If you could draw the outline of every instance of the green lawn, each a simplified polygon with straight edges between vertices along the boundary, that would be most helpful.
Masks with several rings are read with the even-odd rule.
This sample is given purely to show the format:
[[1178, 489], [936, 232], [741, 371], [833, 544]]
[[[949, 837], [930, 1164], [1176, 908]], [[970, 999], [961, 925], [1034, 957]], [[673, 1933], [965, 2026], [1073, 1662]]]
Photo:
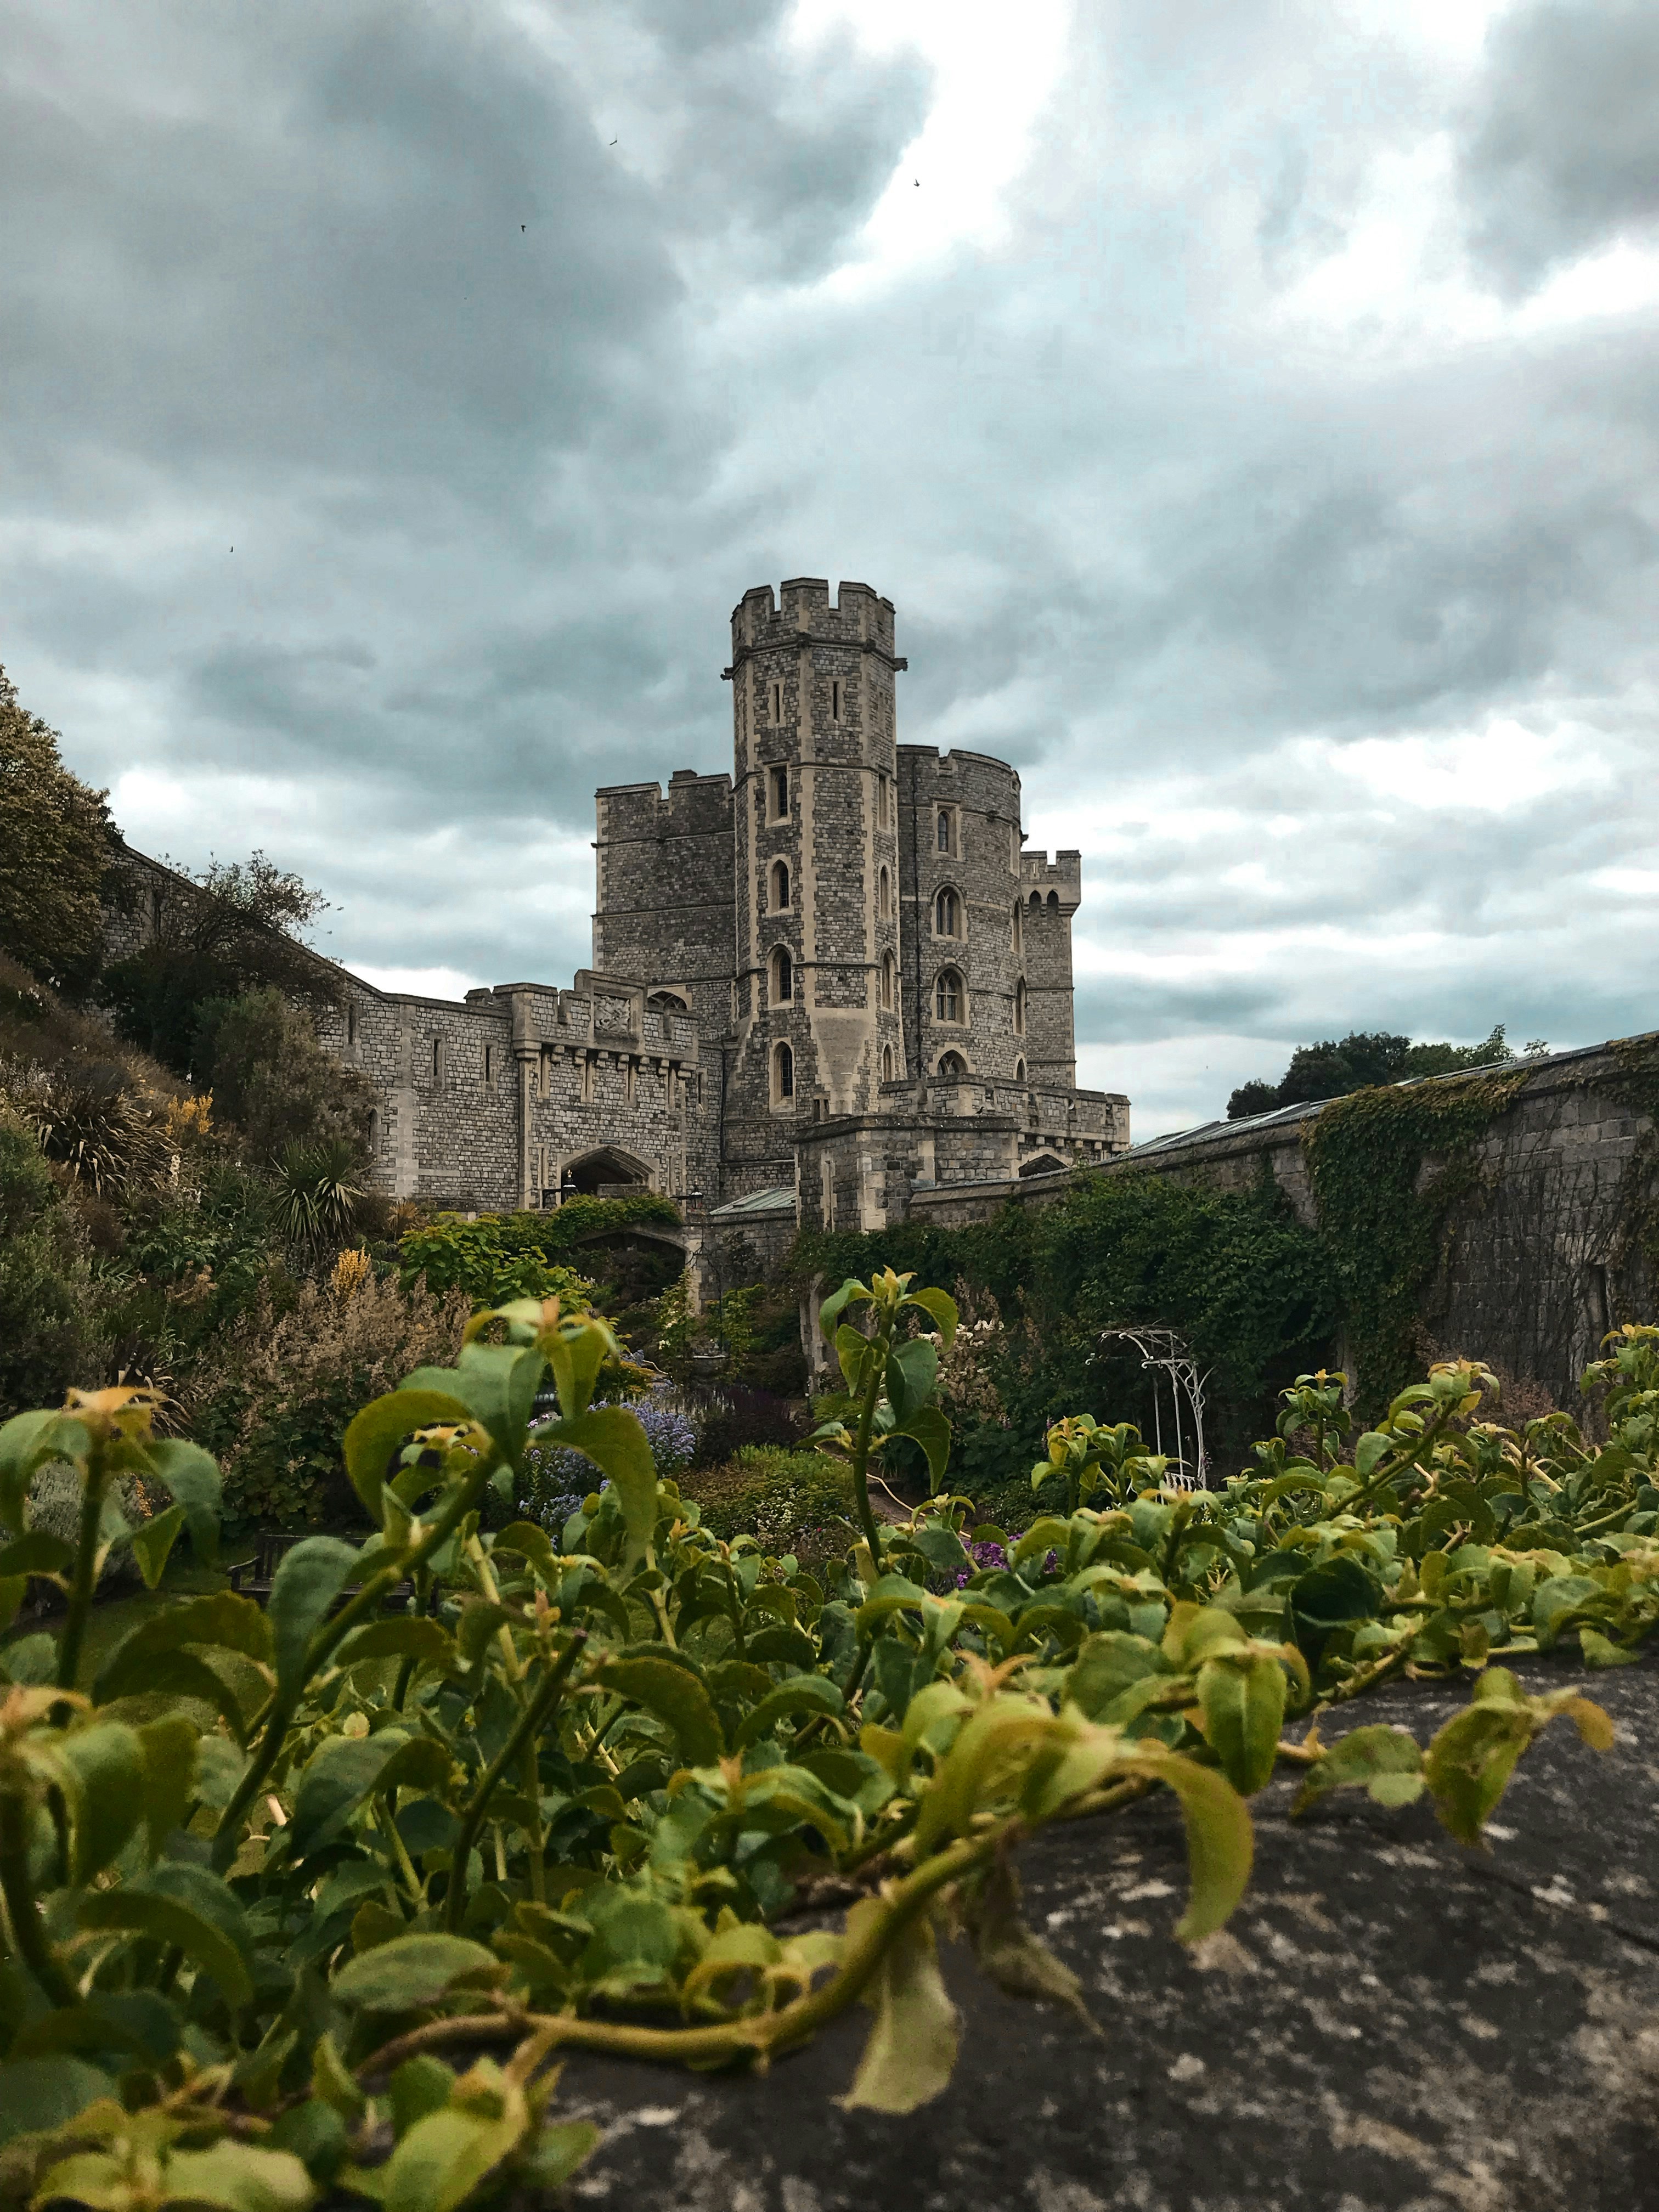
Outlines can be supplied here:
[[[183, 1557], [171, 1559], [158, 1588], [153, 1591], [138, 1585], [122, 1585], [123, 1594], [94, 1602], [88, 1625], [77, 1687], [88, 1691], [105, 1657], [137, 1626], [159, 1611], [187, 1598], [227, 1588], [228, 1577], [222, 1571], [198, 1566], [186, 1550]], [[60, 1630], [64, 1615], [59, 1612], [41, 1620], [22, 1620], [0, 1638], [0, 1649], [23, 1636]]]

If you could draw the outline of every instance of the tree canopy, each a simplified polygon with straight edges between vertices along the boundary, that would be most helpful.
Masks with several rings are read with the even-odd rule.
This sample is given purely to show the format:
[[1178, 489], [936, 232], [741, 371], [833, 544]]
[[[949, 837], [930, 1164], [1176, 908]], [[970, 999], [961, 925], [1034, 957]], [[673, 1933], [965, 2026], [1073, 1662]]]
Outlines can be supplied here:
[[[1256, 1079], [1235, 1089], [1228, 1102], [1227, 1118], [1239, 1120], [1295, 1104], [1330, 1099], [1364, 1088], [1513, 1061], [1516, 1056], [1506, 1042], [1504, 1024], [1498, 1024], [1484, 1041], [1468, 1047], [1443, 1042], [1419, 1042], [1398, 1034], [1353, 1032], [1343, 1038], [1296, 1048], [1285, 1075], [1277, 1084]], [[1548, 1049], [1540, 1041], [1528, 1044], [1528, 1054]]]
[[92, 790], [62, 763], [57, 732], [21, 706], [15, 687], [0, 666], [0, 941], [32, 973], [55, 988], [79, 994], [96, 972], [102, 932], [101, 902], [117, 838], [103, 792]]

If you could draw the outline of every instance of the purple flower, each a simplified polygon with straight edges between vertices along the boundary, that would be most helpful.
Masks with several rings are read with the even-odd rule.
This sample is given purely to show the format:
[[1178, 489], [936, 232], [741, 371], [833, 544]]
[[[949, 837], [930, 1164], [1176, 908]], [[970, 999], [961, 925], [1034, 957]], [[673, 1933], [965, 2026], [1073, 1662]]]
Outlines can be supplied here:
[[1007, 1561], [1004, 1547], [994, 1541], [985, 1541], [967, 1547], [971, 1566], [957, 1573], [957, 1588], [966, 1588], [973, 1572], [1006, 1568]]
[[[592, 1489], [607, 1486], [596, 1465], [582, 1453], [568, 1447], [532, 1444], [526, 1451], [520, 1480], [522, 1510], [556, 1534]], [[630, 1401], [626, 1407], [641, 1422], [652, 1453], [654, 1469], [659, 1480], [673, 1476], [690, 1464], [696, 1450], [696, 1433], [693, 1423], [678, 1406], [664, 1403], [653, 1396]], [[599, 1399], [595, 1407], [612, 1402]]]

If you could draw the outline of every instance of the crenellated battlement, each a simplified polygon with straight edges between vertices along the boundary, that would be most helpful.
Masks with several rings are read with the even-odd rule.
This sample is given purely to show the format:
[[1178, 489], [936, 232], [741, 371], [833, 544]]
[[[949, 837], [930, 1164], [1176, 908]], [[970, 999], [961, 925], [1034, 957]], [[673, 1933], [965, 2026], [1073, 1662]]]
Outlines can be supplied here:
[[1064, 913], [1073, 913], [1081, 902], [1081, 858], [1079, 851], [1069, 848], [1057, 851], [1052, 862], [1045, 851], [1023, 851], [1019, 857], [1019, 872], [1022, 891], [1046, 904], [1053, 896]]
[[842, 580], [832, 605], [828, 580], [817, 578], [787, 579], [775, 592], [769, 584], [748, 590], [732, 611], [732, 672], [752, 653], [819, 644], [858, 647], [876, 653], [898, 668], [906, 663], [894, 655], [895, 614], [893, 604], [862, 582]]
[[674, 770], [665, 794], [657, 781], [599, 787], [595, 794], [599, 841], [601, 844], [625, 838], [730, 835], [732, 783], [730, 774], [704, 775], [692, 769]]

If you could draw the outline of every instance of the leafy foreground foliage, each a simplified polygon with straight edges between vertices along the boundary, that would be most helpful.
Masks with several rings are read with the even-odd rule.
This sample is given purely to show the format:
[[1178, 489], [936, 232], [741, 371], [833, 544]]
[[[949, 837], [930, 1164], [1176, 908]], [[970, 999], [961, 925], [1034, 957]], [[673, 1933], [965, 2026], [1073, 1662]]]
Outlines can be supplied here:
[[[0, 1724], [0, 1873], [8, 1953], [0, 1970], [0, 2186], [35, 2203], [302, 2212], [324, 2189], [440, 2212], [511, 2182], [555, 2187], [588, 2153], [592, 2130], [549, 2118], [554, 2054], [577, 2047], [700, 2066], [768, 2061], [860, 2001], [874, 2016], [849, 2103], [902, 2114], [949, 2078], [958, 2033], [936, 1956], [940, 1930], [965, 1932], [986, 1972], [1008, 1989], [1083, 2008], [1077, 1984], [1021, 1921], [1012, 1848], [1048, 1821], [1104, 1814], [1158, 1787], [1176, 1794], [1188, 1825], [1192, 1889], [1176, 1936], [1191, 1942], [1220, 1928], [1245, 1890], [1252, 1850], [1247, 1800], [1286, 1758], [1304, 1768], [1304, 1805], [1346, 1784], [1396, 1804], [1426, 1790], [1452, 1832], [1475, 1841], [1527, 1745], [1559, 1713], [1605, 1748], [1607, 1716], [1571, 1689], [1531, 1698], [1493, 1658], [1577, 1637], [1593, 1663], [1623, 1661], [1659, 1613], [1654, 1455], [1659, 1331], [1626, 1329], [1601, 1367], [1611, 1442], [1593, 1447], [1559, 1414], [1513, 1434], [1482, 1420], [1485, 1370], [1459, 1362], [1405, 1392], [1346, 1459], [1340, 1377], [1304, 1376], [1252, 1470], [1215, 1495], [1169, 1492], [1134, 1430], [1079, 1417], [1054, 1425], [1032, 1485], [1062, 1488], [1067, 1507], [1015, 1535], [968, 1528], [962, 1498], [938, 1495], [902, 1527], [876, 1522], [869, 1483], [901, 1437], [941, 1472], [950, 1441], [932, 1389], [957, 1319], [949, 1298], [889, 1273], [826, 1303], [849, 1409], [817, 1442], [845, 1470], [854, 1540], [819, 1578], [742, 1539], [720, 1541], [654, 1468], [634, 1414], [590, 1402], [613, 1343], [603, 1322], [526, 1300], [474, 1318], [456, 1366], [422, 1369], [356, 1415], [343, 1443], [349, 1476], [379, 1532], [361, 1548], [317, 1536], [286, 1555], [266, 1608], [222, 1592], [154, 1614], [80, 1680], [89, 1604], [106, 1555], [130, 1546], [153, 1584], [181, 1530], [210, 1559], [220, 1480], [208, 1454], [155, 1435], [149, 1394], [112, 1389], [15, 1418], [0, 1431], [0, 1518], [16, 1529], [37, 1468], [67, 1462], [82, 1486], [75, 1541], [25, 1530], [0, 1557], [8, 1603], [44, 1577], [67, 1598], [63, 1629], [13, 1643]], [[1398, 1669], [1440, 1675], [1476, 1668], [1474, 1699], [1425, 1747], [1391, 1727], [1286, 1745], [1281, 1727]], [[586, 1454], [607, 1477], [554, 1537], [526, 1522], [481, 1534], [485, 1491], [514, 1492], [549, 1366], [561, 1407], [541, 1441]], [[853, 1896], [842, 1931], [792, 1932], [788, 1910]], [[112, 1497], [133, 1476], [173, 1503], [134, 1528]], [[939, 1334], [904, 1336], [907, 1308]], [[997, 1562], [974, 1571], [964, 1534]]]

